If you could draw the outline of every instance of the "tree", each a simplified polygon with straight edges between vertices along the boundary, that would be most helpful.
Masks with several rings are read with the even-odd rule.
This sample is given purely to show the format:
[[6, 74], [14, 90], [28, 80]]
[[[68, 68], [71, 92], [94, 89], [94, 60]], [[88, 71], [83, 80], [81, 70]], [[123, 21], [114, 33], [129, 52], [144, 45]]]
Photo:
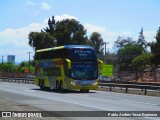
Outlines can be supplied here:
[[29, 44], [35, 51], [39, 49], [42, 49], [57, 46], [61, 46], [70, 44], [79, 45], [77, 44], [84, 45], [88, 45], [93, 46], [96, 50], [96, 51], [99, 56], [103, 55], [103, 47], [102, 49], [103, 44], [103, 40], [100, 34], [95, 32], [95, 33], [92, 34], [91, 39], [93, 40], [88, 39], [87, 35], [86, 34], [87, 31], [86, 30], [82, 24], [74, 19], [66, 19], [61, 21], [55, 22], [54, 17], [54, 15], [51, 20], [49, 17], [48, 22], [48, 26], [40, 32], [30, 32], [30, 34], [28, 36], [29, 40]]
[[155, 82], [157, 80], [155, 70], [158, 66], [160, 63], [160, 26], [159, 28], [156, 35], [155, 40], [156, 38], [156, 42], [154, 42], [150, 43], [151, 51], [153, 55], [153, 57], [151, 61], [154, 66], [154, 72]]
[[14, 73], [18, 72], [18, 70], [17, 66], [11, 63], [0, 63], [0, 71], [3, 73]]
[[51, 21], [49, 17], [48, 22], [48, 27], [45, 27], [47, 28], [43, 30], [45, 31], [41, 30], [41, 32], [45, 32], [44, 31], [48, 33], [53, 36], [54, 36], [55, 30], [56, 27], [59, 22], [56, 23], [54, 17], [55, 16], [52, 16], [52, 20]]
[[86, 29], [85, 31], [84, 26], [77, 21], [73, 19], [68, 19], [61, 21], [57, 23], [56, 24], [56, 28], [54, 32], [55, 32], [55, 38], [57, 41], [57, 46], [60, 46], [70, 44], [83, 44], [83, 45], [87, 44]]
[[35, 51], [39, 49], [42, 49], [52, 47], [54, 46], [54, 37], [49, 34], [50, 33], [40, 32], [30, 32], [29, 37], [28, 35], [29, 40], [29, 44]]
[[142, 54], [143, 50], [144, 49], [140, 46], [136, 44], [132, 44], [134, 45], [128, 45], [118, 51], [118, 56], [121, 58], [127, 58], [133, 56], [137, 56], [141, 54]]
[[127, 37], [123, 37], [119, 36], [118, 38], [114, 43], [114, 47], [118, 49], [118, 50], [121, 49], [126, 46], [129, 45], [135, 44], [135, 41], [133, 41], [133, 38]]
[[141, 28], [141, 30], [139, 34], [140, 34], [138, 39], [137, 44], [138, 44], [144, 48], [144, 52], [148, 51], [146, 49], [148, 45], [148, 44], [145, 39], [143, 33], [143, 28]]
[[92, 44], [92, 45], [94, 48], [98, 56], [98, 57], [103, 56], [103, 49], [105, 48], [101, 47], [105, 44], [104, 43], [100, 33], [96, 32], [93, 32], [90, 38], [90, 40]]
[[[29, 61], [25, 62], [24, 60], [23, 63], [22, 61], [18, 67], [19, 71], [19, 72], [24, 73], [27, 71], [25, 70], [29, 70]], [[34, 61], [30, 61], [30, 70], [32, 74], [35, 70], [34, 65], [34, 63], [35, 61], [33, 60]]]
[[136, 81], [137, 79], [137, 72], [139, 71], [141, 74], [141, 79], [143, 82], [143, 71], [149, 67], [151, 67], [152, 63], [151, 65], [151, 60], [153, 56], [153, 54], [149, 53], [144, 53], [136, 57], [132, 60], [132, 66], [136, 72]]
[[155, 40], [156, 38], [156, 42], [152, 42], [151, 45], [151, 51], [154, 55], [153, 60], [153, 62], [155, 62], [156, 67], [159, 63], [160, 65], [160, 26], [159, 28], [156, 35]]
[[127, 69], [131, 69], [131, 66], [130, 66], [132, 59], [139, 55], [143, 53], [143, 48], [140, 46], [136, 44], [130, 44], [132, 45], [128, 45], [118, 51], [117, 55], [119, 56], [119, 63], [121, 64], [120, 68], [123, 70], [129, 68]]

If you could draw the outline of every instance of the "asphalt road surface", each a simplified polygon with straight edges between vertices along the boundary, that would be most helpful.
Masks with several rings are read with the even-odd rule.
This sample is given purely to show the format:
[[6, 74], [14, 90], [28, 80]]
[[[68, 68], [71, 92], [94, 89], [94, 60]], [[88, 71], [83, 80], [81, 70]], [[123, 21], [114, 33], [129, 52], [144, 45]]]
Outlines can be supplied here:
[[[15, 101], [24, 105], [27, 105], [42, 109], [42, 110], [49, 111], [160, 111], [160, 98], [158, 97], [146, 96], [121, 93], [108, 92], [104, 91], [91, 91], [88, 93], [82, 93], [78, 91], [71, 91], [63, 93], [58, 93], [54, 91], [42, 91], [36, 86], [32, 84], [10, 83], [4, 82], [0, 82], [0, 96], [2, 96], [8, 99]], [[160, 118], [158, 117], [124, 117], [118, 118], [113, 117], [109, 118], [102, 117], [93, 119], [101, 119], [128, 120], [159, 120]], [[69, 117], [72, 119], [76, 119], [80, 120], [84, 118], [80, 117]], [[85, 117], [85, 118], [86, 119], [90, 119], [89, 117]]]

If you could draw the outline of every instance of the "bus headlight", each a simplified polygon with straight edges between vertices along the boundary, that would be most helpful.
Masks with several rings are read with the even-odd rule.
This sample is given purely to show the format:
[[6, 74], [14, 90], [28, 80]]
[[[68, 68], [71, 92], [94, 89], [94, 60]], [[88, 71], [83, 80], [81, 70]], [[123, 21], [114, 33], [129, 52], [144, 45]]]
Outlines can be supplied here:
[[76, 85], [76, 83], [75, 82], [71, 82], [72, 85]]
[[97, 85], [99, 83], [95, 82], [91, 85]]

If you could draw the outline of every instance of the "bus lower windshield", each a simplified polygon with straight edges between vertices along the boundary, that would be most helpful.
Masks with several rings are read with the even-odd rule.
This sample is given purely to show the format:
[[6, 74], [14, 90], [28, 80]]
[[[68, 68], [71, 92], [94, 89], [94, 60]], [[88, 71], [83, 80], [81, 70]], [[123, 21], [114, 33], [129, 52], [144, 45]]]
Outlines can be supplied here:
[[97, 63], [93, 62], [84, 62], [82, 63], [78, 62], [74, 62], [76, 63], [72, 63], [71, 73], [71, 77], [74, 79], [87, 79], [88, 80], [97, 79], [98, 76]]

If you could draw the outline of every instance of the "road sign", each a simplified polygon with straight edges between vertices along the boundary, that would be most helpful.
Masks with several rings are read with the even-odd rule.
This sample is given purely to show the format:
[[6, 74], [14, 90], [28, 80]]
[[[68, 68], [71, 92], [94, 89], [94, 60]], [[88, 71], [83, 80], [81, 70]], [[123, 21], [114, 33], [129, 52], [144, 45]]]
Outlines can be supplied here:
[[113, 76], [113, 65], [108, 65], [104, 64], [103, 67], [102, 72], [102, 76]]

